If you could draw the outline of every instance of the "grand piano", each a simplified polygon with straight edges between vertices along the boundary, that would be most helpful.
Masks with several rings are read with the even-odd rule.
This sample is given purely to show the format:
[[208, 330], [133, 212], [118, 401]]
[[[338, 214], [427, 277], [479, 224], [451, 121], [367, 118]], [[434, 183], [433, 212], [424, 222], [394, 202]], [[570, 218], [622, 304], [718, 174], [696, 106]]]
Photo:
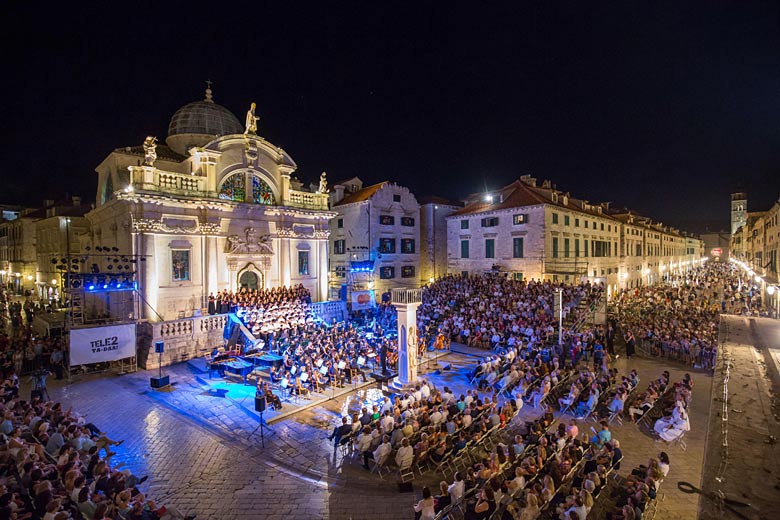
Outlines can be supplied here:
[[245, 385], [247, 382], [247, 376], [252, 372], [253, 364], [230, 354], [224, 354], [215, 357], [208, 362], [210, 378], [215, 370], [219, 376], [227, 378], [231, 377], [240, 378]]

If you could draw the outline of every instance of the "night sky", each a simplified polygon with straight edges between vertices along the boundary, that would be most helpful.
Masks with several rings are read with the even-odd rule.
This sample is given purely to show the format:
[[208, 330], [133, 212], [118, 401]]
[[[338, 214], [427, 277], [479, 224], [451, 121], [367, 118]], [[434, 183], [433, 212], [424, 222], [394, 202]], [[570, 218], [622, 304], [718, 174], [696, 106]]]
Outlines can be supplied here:
[[777, 2], [604, 2], [517, 2], [322, 2], [298, 11], [214, 2], [205, 7], [175, 2], [88, 10], [68, 1], [49, 9], [32, 2], [16, 3], [6, 16], [1, 137], [5, 146], [0, 203], [40, 204], [44, 198], [61, 198], [66, 192], [95, 200], [97, 166], [114, 147], [140, 145], [146, 135], [166, 136], [169, 119], [181, 105], [204, 98], [205, 80], [212, 79], [215, 101], [233, 111], [241, 122], [250, 102], [256, 101], [260, 135], [287, 150], [299, 165], [298, 177], [307, 183], [326, 170], [331, 181], [358, 175], [368, 184], [390, 179], [408, 187], [418, 196], [434, 194], [454, 199], [507, 184], [524, 174], [551, 180], [561, 189], [591, 201], [608, 201], [693, 232], [728, 227], [729, 193], [740, 187], [750, 193], [749, 210], [767, 209], [780, 195], [780, 9]]

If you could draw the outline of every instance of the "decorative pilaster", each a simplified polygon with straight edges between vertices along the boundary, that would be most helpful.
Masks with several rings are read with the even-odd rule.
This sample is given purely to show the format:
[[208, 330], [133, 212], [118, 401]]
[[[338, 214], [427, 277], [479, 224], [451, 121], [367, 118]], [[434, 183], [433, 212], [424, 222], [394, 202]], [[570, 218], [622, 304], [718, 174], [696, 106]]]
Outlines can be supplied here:
[[319, 266], [318, 273], [319, 301], [328, 301], [328, 277], [329, 273], [328, 254], [328, 246], [329, 242], [326, 240], [319, 240]]

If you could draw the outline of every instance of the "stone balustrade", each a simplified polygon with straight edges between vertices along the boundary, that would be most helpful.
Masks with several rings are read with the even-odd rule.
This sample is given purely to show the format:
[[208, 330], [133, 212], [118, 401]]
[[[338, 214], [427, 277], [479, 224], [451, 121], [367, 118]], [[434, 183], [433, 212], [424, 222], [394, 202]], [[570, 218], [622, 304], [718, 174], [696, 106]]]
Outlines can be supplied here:
[[145, 166], [129, 167], [133, 187], [140, 189], [152, 191], [174, 192], [183, 194], [190, 193], [199, 193], [205, 191], [205, 177], [188, 174], [184, 174], [159, 170], [153, 167]]
[[154, 352], [154, 342], [163, 341], [164, 345], [164, 352], [162, 356], [162, 365], [165, 366], [204, 355], [216, 346], [223, 346], [223, 333], [228, 320], [228, 314], [195, 317], [159, 322], [140, 322], [137, 329], [137, 337], [138, 365], [145, 369], [156, 368], [160, 365], [160, 356]]
[[286, 205], [303, 208], [311, 209], [324, 210], [328, 210], [328, 202], [329, 198], [327, 194], [321, 193], [315, 193], [291, 190], [289, 192], [289, 198], [286, 202]]
[[415, 289], [391, 288], [391, 302], [394, 304], [404, 304], [421, 303], [422, 299], [422, 289], [418, 288]]

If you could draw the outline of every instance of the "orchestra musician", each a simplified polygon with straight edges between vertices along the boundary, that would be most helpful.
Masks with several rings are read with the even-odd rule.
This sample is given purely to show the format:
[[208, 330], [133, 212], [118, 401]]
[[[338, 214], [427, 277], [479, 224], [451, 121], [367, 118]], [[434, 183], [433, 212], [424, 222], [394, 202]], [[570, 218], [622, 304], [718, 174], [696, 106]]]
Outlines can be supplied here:
[[295, 385], [294, 389], [297, 395], [301, 396], [307, 399], [310, 398], [310, 393], [308, 388], [304, 387], [301, 380], [301, 376], [297, 376], [295, 379]]

